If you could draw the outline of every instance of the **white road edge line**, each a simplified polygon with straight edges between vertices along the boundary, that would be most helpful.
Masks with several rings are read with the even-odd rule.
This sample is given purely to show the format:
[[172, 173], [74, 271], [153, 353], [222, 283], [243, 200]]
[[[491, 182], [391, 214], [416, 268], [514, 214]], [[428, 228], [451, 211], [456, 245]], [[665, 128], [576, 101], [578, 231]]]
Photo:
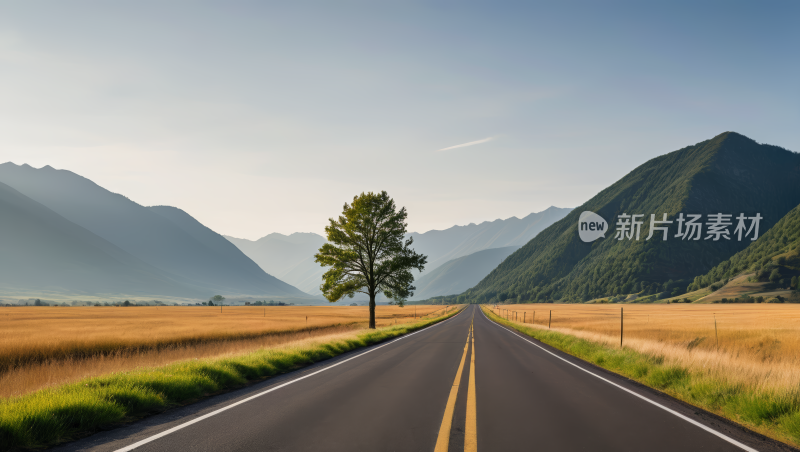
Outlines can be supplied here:
[[197, 418], [174, 427], [125, 447], [116, 450], [115, 452], [127, 452], [199, 422], [257, 398], [292, 384], [331, 369], [345, 363], [409, 337], [424, 331], [428, 331], [432, 328], [445, 323], [455, 318], [465, 310], [462, 311], [450, 318], [436, 324], [429, 328], [425, 328], [392, 340], [382, 345], [370, 349], [357, 355], [334, 364], [312, 373], [274, 387], [204, 415]]
[[672, 414], [722, 439], [748, 452], [758, 452], [758, 450], [750, 447], [731, 438], [722, 433], [654, 401], [588, 370], [544, 348], [516, 332], [489, 319], [481, 309], [481, 312], [484, 317], [492, 324], [509, 332], [515, 336], [535, 346], [549, 354], [589, 374], [614, 386], [643, 400]]

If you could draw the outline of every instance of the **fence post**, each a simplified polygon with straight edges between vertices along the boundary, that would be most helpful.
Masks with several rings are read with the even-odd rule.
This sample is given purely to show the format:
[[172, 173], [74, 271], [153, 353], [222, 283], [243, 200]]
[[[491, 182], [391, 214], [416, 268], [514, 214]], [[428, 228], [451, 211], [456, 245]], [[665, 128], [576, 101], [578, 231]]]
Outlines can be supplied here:
[[621, 307], [620, 322], [620, 345], [621, 349], [623, 345], [623, 334], [624, 330], [623, 317], [623, 307]]
[[715, 313], [713, 313], [714, 317], [715, 333], [716, 346], [718, 349], [718, 337], [717, 322], [715, 317]]
[[536, 311], [533, 312], [532, 324], [536, 325], [535, 324], [535, 313]]
[[550, 329], [552, 320], [552, 310], [550, 310], [549, 315], [548, 329]]
[[523, 323], [526, 323], [526, 312], [524, 312], [523, 315]]

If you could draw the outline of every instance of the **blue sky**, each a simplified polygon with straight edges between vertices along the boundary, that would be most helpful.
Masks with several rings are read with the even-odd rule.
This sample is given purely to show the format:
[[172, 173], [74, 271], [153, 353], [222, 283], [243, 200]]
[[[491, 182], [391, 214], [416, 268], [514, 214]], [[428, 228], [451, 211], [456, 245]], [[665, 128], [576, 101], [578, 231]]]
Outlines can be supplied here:
[[637, 2], [337, 2], [270, 4], [263, 2], [0, 2], [0, 160], [73, 170], [144, 205], [179, 206], [220, 233], [254, 239], [271, 232], [322, 231], [327, 218], [338, 214], [343, 203], [362, 191], [385, 189], [409, 210], [410, 229], [420, 231], [527, 214], [551, 206], [576, 207], [646, 160], [731, 130], [758, 140], [800, 152], [800, 30], [800, 2], [670, 2], [660, 5]]

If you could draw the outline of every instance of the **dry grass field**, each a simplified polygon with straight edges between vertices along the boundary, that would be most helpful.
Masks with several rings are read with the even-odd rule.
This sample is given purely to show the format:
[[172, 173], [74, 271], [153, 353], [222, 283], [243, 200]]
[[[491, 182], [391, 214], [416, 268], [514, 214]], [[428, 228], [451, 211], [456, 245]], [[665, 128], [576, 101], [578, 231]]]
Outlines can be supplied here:
[[[219, 356], [183, 359], [161, 366], [136, 368], [57, 385], [15, 397], [0, 398], [0, 450], [37, 450], [92, 433], [180, 405], [187, 404], [221, 392], [239, 388], [248, 383], [295, 370], [361, 348], [384, 342], [440, 322], [456, 314], [464, 306], [453, 306], [446, 315], [441, 310], [416, 321], [407, 317], [394, 324], [372, 330], [363, 328], [324, 334], [316, 330], [288, 332], [282, 337], [290, 337], [292, 342]], [[337, 316], [337, 308], [328, 308], [331, 316]], [[418, 312], [432, 309], [417, 307]], [[383, 319], [388, 324], [390, 319]]]
[[797, 391], [800, 386], [800, 304], [694, 304], [648, 305], [616, 304], [594, 305], [528, 304], [524, 305], [500, 305], [491, 309], [496, 314], [530, 324], [535, 320], [536, 327], [547, 329], [552, 310], [551, 329], [586, 339], [618, 347], [620, 340], [620, 309], [624, 308], [624, 347], [663, 358], [666, 362], [683, 366], [732, 383], [744, 384], [755, 389]]
[[[313, 338], [319, 340], [366, 328], [368, 319], [368, 307], [331, 306], [313, 307], [223, 307], [221, 313], [219, 307], [28, 307], [0, 308], [0, 397], [25, 394], [44, 387], [138, 367], [162, 365], [185, 359], [213, 357], [241, 353], [262, 348], [288, 344]], [[441, 306], [379, 306], [376, 310], [378, 327], [406, 323], [443, 312]]]

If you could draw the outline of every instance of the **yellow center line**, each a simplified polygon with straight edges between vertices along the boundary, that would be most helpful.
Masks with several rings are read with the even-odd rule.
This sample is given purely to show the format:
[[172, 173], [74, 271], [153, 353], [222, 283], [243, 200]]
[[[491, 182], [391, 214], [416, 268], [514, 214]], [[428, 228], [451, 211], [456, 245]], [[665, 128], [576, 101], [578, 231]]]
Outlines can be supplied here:
[[442, 423], [439, 432], [434, 452], [448, 452], [450, 435], [457, 395], [460, 382], [470, 343], [470, 338], [472, 330], [471, 325], [460, 364], [457, 371], [453, 386], [451, 388]]
[[477, 452], [477, 423], [476, 400], [475, 367], [475, 358], [474, 329], [471, 324], [472, 337], [472, 341], [470, 367], [468, 393], [466, 413], [465, 438], [464, 449], [465, 452]]

